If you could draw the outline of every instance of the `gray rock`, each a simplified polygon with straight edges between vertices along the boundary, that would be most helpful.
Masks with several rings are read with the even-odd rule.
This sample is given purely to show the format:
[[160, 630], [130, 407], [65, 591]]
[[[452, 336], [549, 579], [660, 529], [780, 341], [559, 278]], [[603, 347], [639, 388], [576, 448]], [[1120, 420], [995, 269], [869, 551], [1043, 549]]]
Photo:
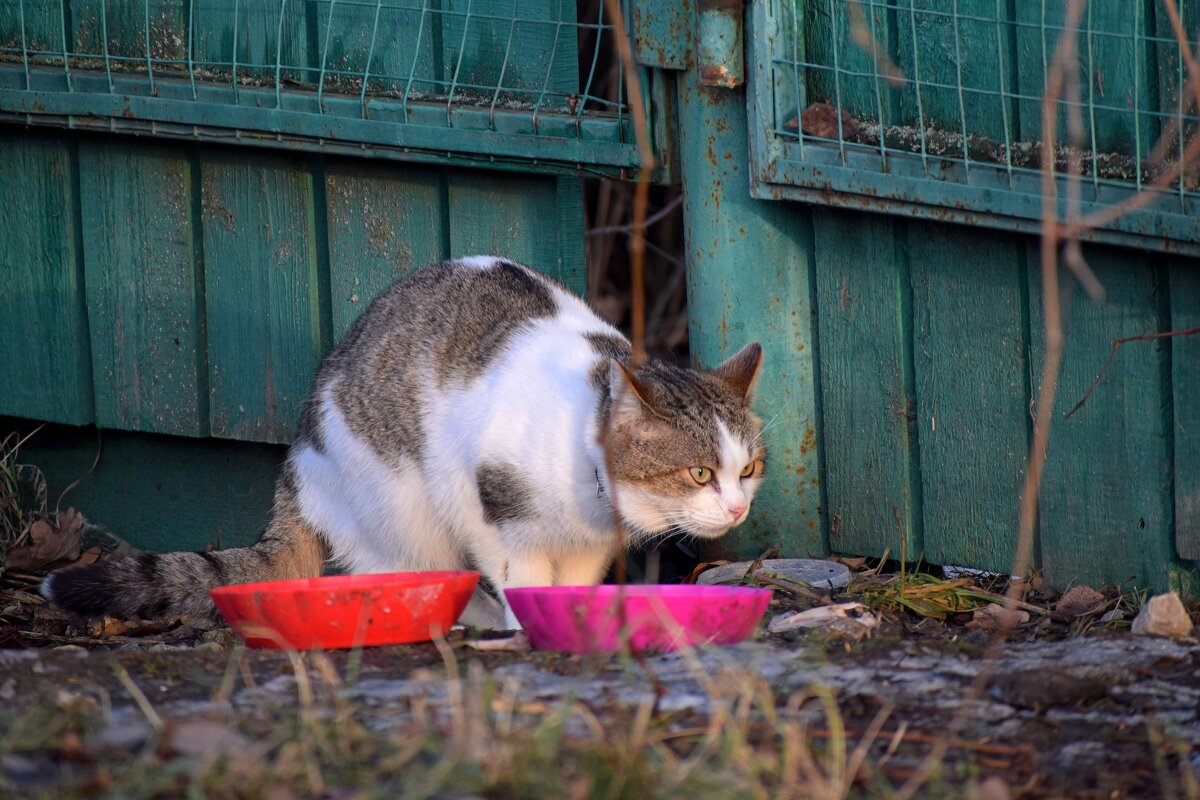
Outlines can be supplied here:
[[[835, 561], [818, 559], [768, 559], [763, 561], [756, 574], [777, 575], [788, 580], [799, 581], [818, 589], [833, 589], [842, 588], [850, 584], [851, 576], [849, 568]], [[701, 573], [696, 582], [702, 584], [715, 584], [736, 581], [742, 578], [753, 565], [753, 561], [744, 561], [718, 566]]]

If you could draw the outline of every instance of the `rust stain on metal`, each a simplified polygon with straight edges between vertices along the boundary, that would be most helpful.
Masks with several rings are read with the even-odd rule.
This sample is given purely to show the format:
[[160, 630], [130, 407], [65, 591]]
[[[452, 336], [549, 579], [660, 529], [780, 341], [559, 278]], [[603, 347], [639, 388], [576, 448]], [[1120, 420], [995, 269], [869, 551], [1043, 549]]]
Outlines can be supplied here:
[[800, 445], [800, 452], [802, 455], [806, 455], [814, 449], [817, 445], [814, 428], [810, 427], [806, 429], [806, 431]]
[[700, 69], [701, 82], [706, 85], [727, 88], [735, 88], [740, 85], [740, 81], [738, 77], [732, 74], [728, 67], [721, 65], [702, 65]]

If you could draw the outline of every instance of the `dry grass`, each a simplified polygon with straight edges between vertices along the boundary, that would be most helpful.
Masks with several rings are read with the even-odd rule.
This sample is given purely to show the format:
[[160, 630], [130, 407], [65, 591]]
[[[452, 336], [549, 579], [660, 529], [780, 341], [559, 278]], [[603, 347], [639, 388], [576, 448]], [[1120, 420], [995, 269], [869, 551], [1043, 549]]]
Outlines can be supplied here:
[[[102, 794], [132, 798], [193, 797], [278, 799], [309, 796], [404, 798], [465, 797], [667, 798], [671, 797], [832, 799], [859, 796], [888, 797], [890, 763], [901, 740], [880, 735], [891, 709], [880, 708], [859, 733], [851, 733], [833, 691], [814, 687], [782, 697], [756, 673], [730, 666], [711, 676], [692, 658], [696, 678], [708, 694], [713, 712], [706, 718], [658, 712], [653, 697], [631, 710], [597, 709], [577, 700], [541, 704], [511, 681], [497, 680], [473, 662], [464, 669], [444, 646], [446, 705], [438, 708], [420, 698], [400, 700], [385, 709], [359, 707], [349, 700], [342, 677], [322, 653], [289, 656], [297, 687], [295, 704], [274, 708], [269, 716], [229, 714], [209, 721], [171, 719], [154, 707], [123, 669], [123, 682], [150, 725], [150, 737], [132, 750], [102, 750], [94, 743], [108, 716], [96, 703], [68, 695], [56, 708], [40, 708], [0, 721], [0, 759], [50, 759], [59, 771], [56, 781], [38, 788], [0, 784], [0, 795], [71, 797]], [[244, 652], [233, 652], [228, 675], [242, 674]], [[213, 742], [208, 752], [198, 752], [193, 743], [206, 737]], [[379, 726], [381, 717], [406, 720], [403, 724]], [[954, 791], [930, 788], [934, 796], [955, 796]], [[214, 698], [228, 697], [225, 685], [215, 689]], [[213, 737], [213, 727], [228, 733]]]
[[27, 440], [37, 433], [37, 429], [22, 438], [15, 432], [8, 434], [0, 443], [0, 572], [3, 568], [5, 552], [26, 542], [31, 527], [38, 518], [43, 518], [49, 513], [46, 478], [37, 466], [20, 463], [20, 450]]

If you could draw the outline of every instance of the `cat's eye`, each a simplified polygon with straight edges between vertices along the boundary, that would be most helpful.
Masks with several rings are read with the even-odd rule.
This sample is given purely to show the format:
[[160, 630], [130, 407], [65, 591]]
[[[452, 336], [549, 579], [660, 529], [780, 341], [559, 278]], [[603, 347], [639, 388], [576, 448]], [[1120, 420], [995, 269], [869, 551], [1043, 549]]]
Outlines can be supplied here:
[[746, 478], [752, 476], [755, 470], [755, 462], [751, 462], [742, 469], [740, 475], [742, 478]]
[[698, 484], [706, 484], [712, 478], [712, 471], [706, 467], [691, 467], [688, 471], [691, 478]]

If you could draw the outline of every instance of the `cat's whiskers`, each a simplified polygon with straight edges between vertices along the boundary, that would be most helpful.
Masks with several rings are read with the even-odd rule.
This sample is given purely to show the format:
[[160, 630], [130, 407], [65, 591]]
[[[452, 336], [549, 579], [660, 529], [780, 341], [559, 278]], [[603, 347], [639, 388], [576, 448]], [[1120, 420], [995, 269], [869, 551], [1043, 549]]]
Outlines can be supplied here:
[[750, 444], [751, 448], [762, 440], [763, 435], [771, 428], [778, 424], [782, 424], [785, 420], [780, 418], [786, 409], [781, 409], [777, 413], [761, 426], [757, 434], [751, 440]]

